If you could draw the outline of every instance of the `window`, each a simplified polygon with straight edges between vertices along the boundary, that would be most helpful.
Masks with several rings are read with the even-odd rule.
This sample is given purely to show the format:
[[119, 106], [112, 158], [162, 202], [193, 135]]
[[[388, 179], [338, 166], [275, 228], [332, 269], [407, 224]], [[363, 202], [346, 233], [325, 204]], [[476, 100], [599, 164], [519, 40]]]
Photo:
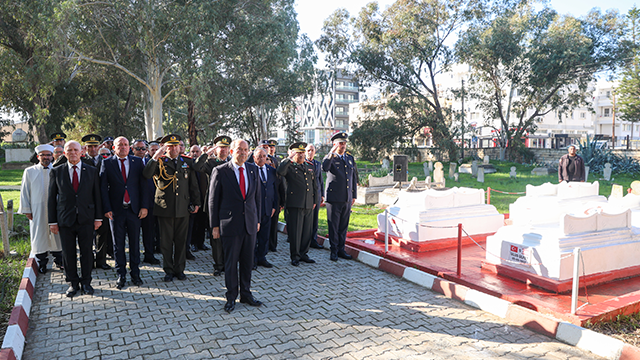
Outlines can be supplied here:
[[610, 98], [611, 92], [612, 91], [606, 91], [606, 97], [609, 98]]
[[624, 124], [623, 127], [623, 131], [631, 131], [632, 129], [632, 125], [628, 124]]
[[582, 119], [586, 119], [586, 112], [581, 112], [580, 114], [580, 118]]
[[609, 117], [610, 115], [610, 110], [609, 108], [605, 108], [604, 111], [603, 116], [605, 117]]

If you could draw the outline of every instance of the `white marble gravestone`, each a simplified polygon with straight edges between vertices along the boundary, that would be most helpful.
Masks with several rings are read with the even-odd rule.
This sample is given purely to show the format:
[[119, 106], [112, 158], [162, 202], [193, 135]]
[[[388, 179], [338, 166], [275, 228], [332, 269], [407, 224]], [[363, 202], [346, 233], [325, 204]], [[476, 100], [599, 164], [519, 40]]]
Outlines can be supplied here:
[[589, 166], [585, 166], [585, 182], [588, 182], [589, 172], [590, 172], [590, 168]]
[[477, 173], [477, 181], [483, 183], [484, 183], [484, 174], [485, 176], [484, 169], [481, 167], [479, 167]]
[[456, 172], [454, 175], [454, 181], [457, 182], [459, 181], [459, 173]]
[[385, 170], [389, 170], [390, 164], [389, 160], [385, 158], [386, 159], [383, 159], [382, 163], [381, 168]]
[[442, 182], [444, 181], [444, 177], [443, 166], [441, 162], [436, 162], [434, 166], [435, 167], [433, 177], [433, 182], [438, 183]]
[[455, 173], [456, 173], [457, 164], [453, 162], [450, 162], [449, 173], [449, 178], [451, 179], [453, 178]]
[[431, 159], [428, 163], [430, 173], [431, 172], [433, 172], [434, 166], [433, 160], [432, 162]]
[[483, 159], [483, 165], [487, 165], [490, 164], [490, 159], [488, 155], [485, 155]]
[[426, 162], [423, 163], [423, 168], [425, 177], [428, 176], [430, 176], [431, 170], [430, 172], [429, 164]]
[[517, 174], [516, 173], [516, 168], [517, 167], [513, 166], [510, 169], [510, 174], [509, 172], [510, 178], [516, 179]]
[[603, 174], [604, 178], [606, 181], [610, 181], [612, 172], [611, 165], [610, 163], [605, 163], [604, 169], [603, 170]]
[[[493, 233], [504, 224], [504, 216], [498, 213], [494, 206], [485, 204], [484, 189], [459, 188], [455, 187], [447, 190], [439, 190], [430, 189], [415, 193], [401, 192], [395, 205], [389, 207], [389, 235], [409, 240], [420, 242], [457, 237], [457, 224], [462, 223], [465, 230], [469, 235]], [[384, 234], [385, 228], [385, 217], [383, 212], [377, 216], [378, 224], [378, 231]]]
[[472, 163], [472, 169], [471, 173], [473, 177], [477, 176], [478, 168], [478, 162], [475, 160], [473, 160]]

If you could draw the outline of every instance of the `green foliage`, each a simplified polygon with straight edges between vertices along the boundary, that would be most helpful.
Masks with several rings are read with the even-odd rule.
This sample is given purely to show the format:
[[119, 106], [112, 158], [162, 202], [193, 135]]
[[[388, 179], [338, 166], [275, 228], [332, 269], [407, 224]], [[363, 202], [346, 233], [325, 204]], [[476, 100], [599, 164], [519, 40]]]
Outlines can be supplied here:
[[581, 144], [579, 153], [585, 162], [585, 166], [589, 166], [590, 172], [594, 172], [602, 174], [606, 162], [611, 164], [612, 173], [619, 174], [625, 174], [634, 175], [640, 173], [640, 164], [636, 159], [623, 155], [623, 156], [616, 154], [610, 149], [599, 148], [596, 141], [591, 141], [588, 135], [586, 141]]
[[622, 24], [616, 12], [601, 14], [597, 8], [581, 19], [560, 15], [548, 7], [537, 10], [533, 3], [528, 1], [507, 0], [496, 2], [487, 17], [479, 17], [462, 35], [456, 46], [458, 57], [473, 69], [470, 85], [471, 97], [478, 100], [478, 107], [486, 114], [488, 119], [500, 119], [500, 125], [496, 130], [502, 147], [515, 148], [508, 152], [513, 159], [531, 157], [521, 149], [525, 133], [533, 133], [537, 128], [536, 122], [549, 112], [556, 112], [561, 117], [576, 107], [590, 105], [585, 101], [592, 96], [588, 86], [598, 71], [614, 67], [618, 60], [616, 49]]
[[616, 91], [619, 96], [618, 104], [622, 114], [621, 117], [624, 120], [634, 122], [640, 121], [640, 24], [640, 9], [634, 6], [629, 12], [626, 17], [627, 19], [626, 36], [624, 40], [623, 46], [626, 46], [627, 54], [631, 59], [624, 67], [619, 87]]

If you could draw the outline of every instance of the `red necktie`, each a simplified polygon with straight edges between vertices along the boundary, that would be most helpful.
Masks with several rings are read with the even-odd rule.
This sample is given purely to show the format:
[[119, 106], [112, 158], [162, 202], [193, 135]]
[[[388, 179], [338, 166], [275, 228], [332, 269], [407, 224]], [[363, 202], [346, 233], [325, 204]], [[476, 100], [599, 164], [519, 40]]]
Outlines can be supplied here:
[[[125, 185], [126, 185], [127, 181], [126, 171], [125, 164], [125, 160], [127, 159], [119, 159], [121, 162], [121, 166], [122, 174]], [[128, 191], [125, 187], [124, 202], [128, 204], [130, 202], [130, 198], [129, 196]]]
[[239, 172], [239, 183], [240, 189], [244, 200], [246, 198], [246, 194], [244, 173], [244, 168], [242, 167], [240, 167], [238, 168]]
[[72, 185], [74, 189], [75, 192], [77, 193], [79, 185], [79, 181], [77, 171], [77, 166], [75, 165], [74, 164], [73, 169], [74, 169], [72, 181]]

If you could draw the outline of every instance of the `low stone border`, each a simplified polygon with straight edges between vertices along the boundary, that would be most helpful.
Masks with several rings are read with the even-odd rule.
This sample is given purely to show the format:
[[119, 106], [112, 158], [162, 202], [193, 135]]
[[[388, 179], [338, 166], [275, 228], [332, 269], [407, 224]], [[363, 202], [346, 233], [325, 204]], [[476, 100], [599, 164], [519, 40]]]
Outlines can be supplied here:
[[13, 309], [11, 313], [7, 329], [0, 351], [0, 360], [20, 360], [23, 353], [28, 326], [30, 311], [34, 294], [35, 285], [38, 272], [38, 267], [35, 258], [31, 257], [27, 262], [16, 298]]
[[[358, 249], [347, 245], [345, 248], [347, 252], [360, 262], [400, 277], [450, 298], [463, 302], [468, 305], [495, 315], [539, 333], [611, 360], [640, 360], [640, 349], [615, 338], [592, 331], [509, 302], [491, 295], [486, 294], [424, 272]], [[328, 249], [328, 241], [323, 240], [323, 246]]]

